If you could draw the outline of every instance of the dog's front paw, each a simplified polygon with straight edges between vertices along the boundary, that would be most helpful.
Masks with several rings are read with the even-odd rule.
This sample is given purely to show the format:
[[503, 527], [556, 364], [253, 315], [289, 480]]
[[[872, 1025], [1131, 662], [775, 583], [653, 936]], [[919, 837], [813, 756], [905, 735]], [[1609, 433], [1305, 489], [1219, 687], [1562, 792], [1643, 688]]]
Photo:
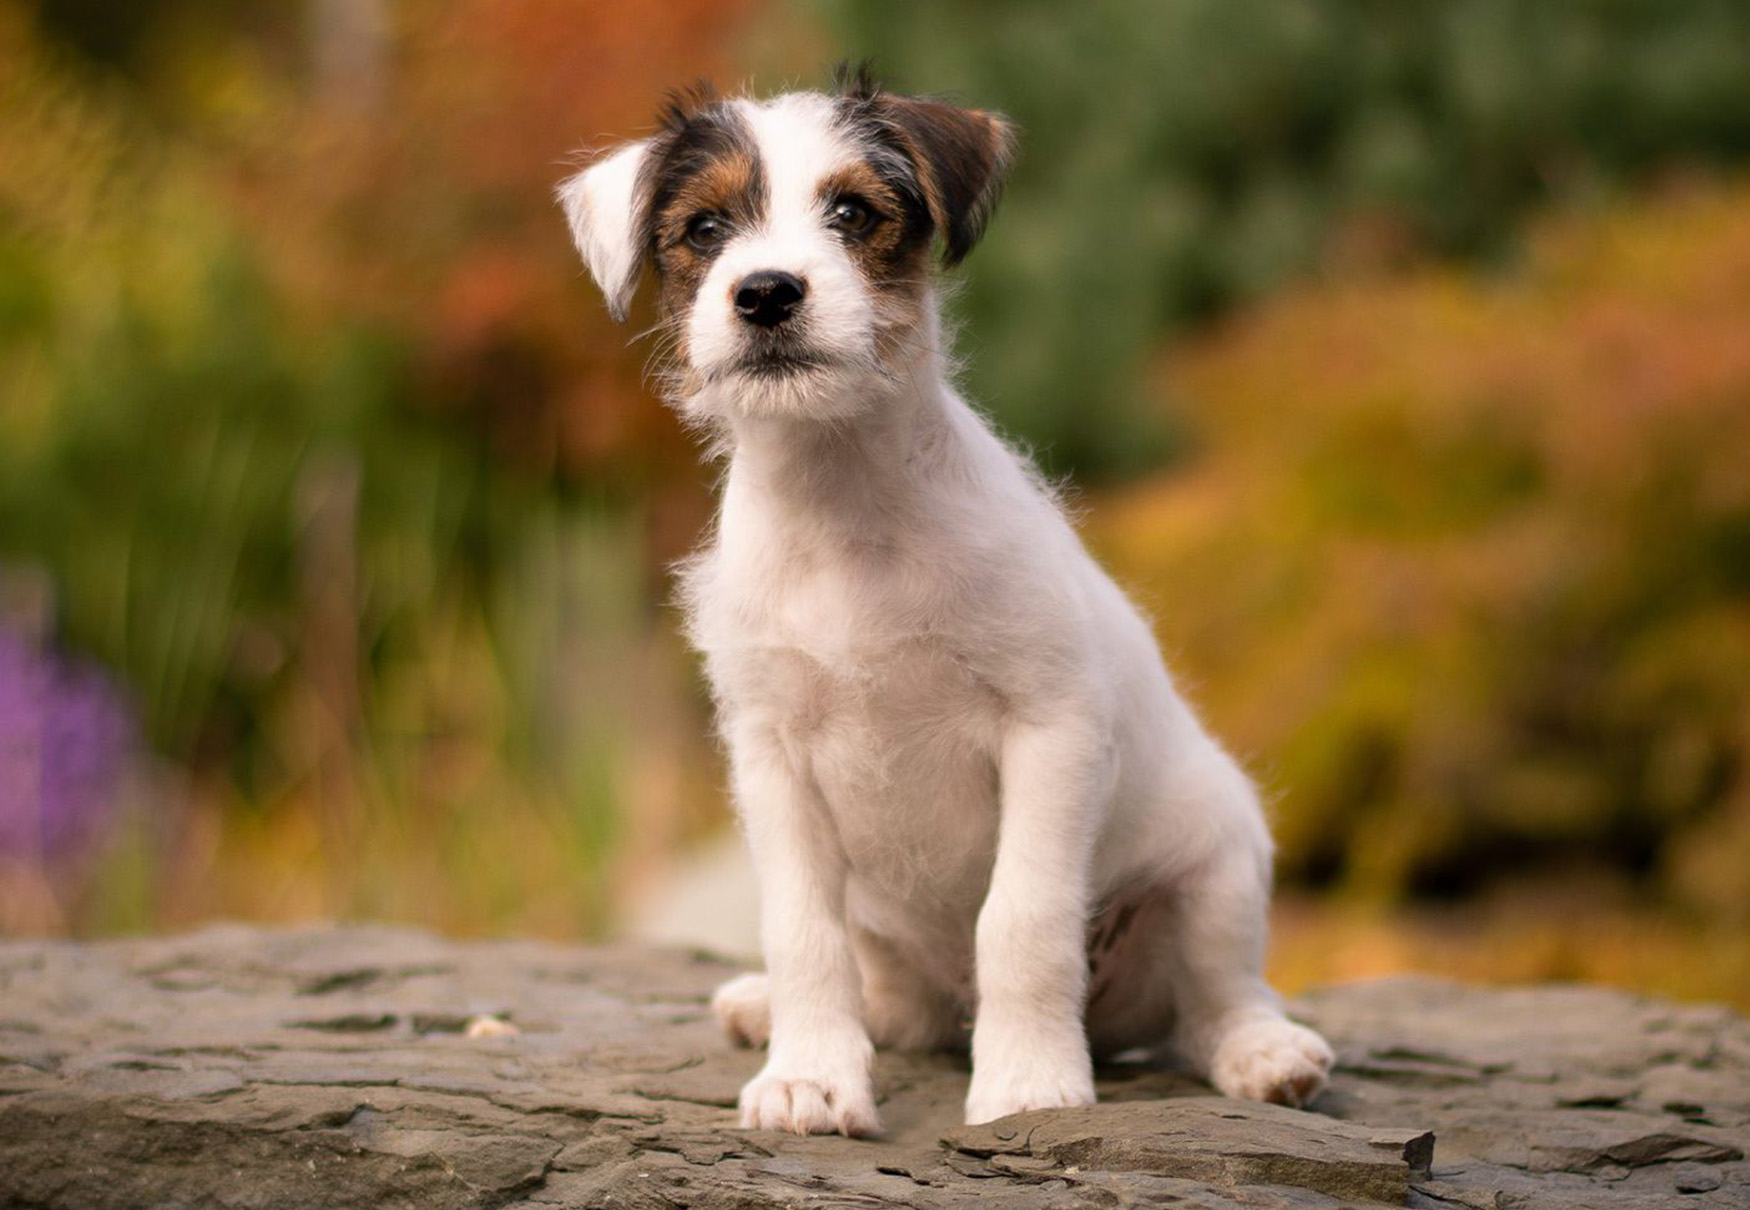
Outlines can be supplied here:
[[880, 1132], [880, 1122], [875, 1106], [873, 1084], [869, 1076], [777, 1073], [769, 1066], [743, 1087], [740, 1097], [740, 1126], [747, 1129], [778, 1130], [804, 1134], [836, 1133], [862, 1138]]
[[1210, 1080], [1225, 1096], [1262, 1101], [1299, 1108], [1311, 1101], [1325, 1087], [1334, 1058], [1331, 1048], [1318, 1033], [1277, 1016], [1240, 1025], [1221, 1039], [1210, 1063]]
[[1090, 1066], [1065, 1063], [1056, 1072], [1047, 1064], [1029, 1064], [994, 1072], [979, 1068], [975, 1069], [965, 1107], [965, 1120], [968, 1125], [980, 1124], [1013, 1114], [1034, 1110], [1095, 1104], [1096, 1096]]

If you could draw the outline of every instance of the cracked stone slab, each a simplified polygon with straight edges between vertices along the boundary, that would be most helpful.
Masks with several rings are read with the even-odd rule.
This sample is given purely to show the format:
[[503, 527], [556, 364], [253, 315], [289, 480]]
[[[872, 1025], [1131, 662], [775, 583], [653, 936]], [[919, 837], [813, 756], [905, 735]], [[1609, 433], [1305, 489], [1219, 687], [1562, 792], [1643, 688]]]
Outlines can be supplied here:
[[720, 1039], [706, 1000], [733, 968], [707, 956], [626, 948], [579, 948], [520, 941], [463, 943], [388, 927], [276, 930], [226, 926], [178, 937], [95, 943], [0, 942], [0, 1206], [94, 1208], [151, 1206], [460, 1208], [853, 1206], [996, 1207], [1544, 1207], [1599, 1210], [1750, 1205], [1750, 1022], [1728, 1011], [1571, 986], [1482, 990], [1429, 979], [1396, 979], [1317, 991], [1294, 1007], [1339, 1049], [1334, 1085], [1308, 1112], [1227, 1101], [1175, 1070], [1142, 1062], [1101, 1072], [1101, 1105], [963, 1127], [957, 1120], [967, 1074], [963, 1057], [881, 1055], [876, 1070], [887, 1136], [877, 1142], [739, 1131], [731, 1107], [760, 1059]]
[[996, 1171], [1051, 1172], [1065, 1171], [1134, 1172], [1176, 1177], [1219, 1186], [1285, 1186], [1302, 1188], [1343, 1200], [1402, 1206], [1412, 1178], [1429, 1178], [1435, 1139], [1430, 1132], [1368, 1128], [1269, 1105], [1241, 1103], [1207, 1096], [1100, 1105], [1072, 1114], [1036, 1112], [948, 1132], [942, 1141], [956, 1152], [989, 1159]]

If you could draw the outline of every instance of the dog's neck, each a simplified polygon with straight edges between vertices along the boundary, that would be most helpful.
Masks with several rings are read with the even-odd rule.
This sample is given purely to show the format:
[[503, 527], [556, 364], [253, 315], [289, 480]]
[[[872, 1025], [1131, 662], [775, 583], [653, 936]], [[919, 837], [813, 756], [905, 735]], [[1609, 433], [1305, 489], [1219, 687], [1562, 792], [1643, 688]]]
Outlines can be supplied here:
[[931, 305], [904, 359], [889, 376], [863, 387], [848, 417], [829, 421], [784, 417], [736, 417], [728, 423], [730, 466], [722, 502], [726, 521], [748, 511], [770, 512], [818, 527], [865, 529], [901, 519], [925, 503], [916, 489], [919, 473], [930, 474], [931, 453], [948, 453], [956, 439], [952, 410], [957, 401], [947, 380], [947, 361], [940, 344], [939, 325]]

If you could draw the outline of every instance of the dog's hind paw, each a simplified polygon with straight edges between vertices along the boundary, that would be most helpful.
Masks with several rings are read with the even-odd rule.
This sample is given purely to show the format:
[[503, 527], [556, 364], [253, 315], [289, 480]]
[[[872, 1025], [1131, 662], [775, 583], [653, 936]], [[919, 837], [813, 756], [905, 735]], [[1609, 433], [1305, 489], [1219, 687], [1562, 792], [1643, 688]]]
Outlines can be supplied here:
[[1330, 1047], [1318, 1033], [1277, 1016], [1237, 1026], [1221, 1040], [1210, 1063], [1210, 1080], [1225, 1096], [1268, 1102], [1297, 1108], [1306, 1105], [1324, 1089], [1335, 1057]]
[[711, 1008], [733, 1044], [741, 1047], [756, 1048], [765, 1046], [770, 1039], [771, 1019], [768, 976], [762, 973], [752, 973], [739, 976], [721, 985], [712, 996]]

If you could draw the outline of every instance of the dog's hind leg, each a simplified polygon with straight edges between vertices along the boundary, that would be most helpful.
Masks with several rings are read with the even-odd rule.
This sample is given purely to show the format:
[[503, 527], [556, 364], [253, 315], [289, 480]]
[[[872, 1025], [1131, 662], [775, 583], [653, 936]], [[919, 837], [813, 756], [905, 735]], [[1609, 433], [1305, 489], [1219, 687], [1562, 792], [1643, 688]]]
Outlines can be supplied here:
[[953, 997], [930, 982], [917, 963], [909, 961], [893, 942], [864, 928], [853, 927], [851, 937], [861, 973], [865, 1022], [871, 1037], [878, 1048], [913, 1051], [930, 1051], [965, 1045], [967, 1035], [961, 1007]]
[[[862, 928], [852, 930], [851, 938], [862, 977], [865, 1023], [873, 1043], [883, 1049], [930, 1051], [964, 1045], [966, 1030], [959, 1005], [953, 998], [930, 984], [913, 964], [907, 963], [892, 943]], [[771, 1019], [768, 975], [748, 972], [719, 985], [710, 1001], [713, 1012], [732, 1044], [746, 1048], [762, 1048], [770, 1041]]]
[[1250, 783], [1232, 762], [1222, 756], [1199, 767], [1189, 788], [1205, 800], [1222, 835], [1203, 859], [1175, 878], [1158, 960], [1165, 962], [1172, 998], [1171, 1042], [1182, 1058], [1227, 1096], [1299, 1107], [1324, 1088], [1334, 1057], [1329, 1045], [1316, 1032], [1288, 1020], [1262, 974], [1270, 883], [1270, 848]]
[[1334, 1057], [1328, 1044], [1314, 1031], [1286, 1019], [1277, 996], [1261, 977], [1265, 901], [1255, 874], [1242, 863], [1222, 855], [1180, 885], [1169, 959], [1173, 973], [1175, 1018], [1170, 1039], [1181, 1057], [1225, 1095], [1300, 1107], [1324, 1089]]

